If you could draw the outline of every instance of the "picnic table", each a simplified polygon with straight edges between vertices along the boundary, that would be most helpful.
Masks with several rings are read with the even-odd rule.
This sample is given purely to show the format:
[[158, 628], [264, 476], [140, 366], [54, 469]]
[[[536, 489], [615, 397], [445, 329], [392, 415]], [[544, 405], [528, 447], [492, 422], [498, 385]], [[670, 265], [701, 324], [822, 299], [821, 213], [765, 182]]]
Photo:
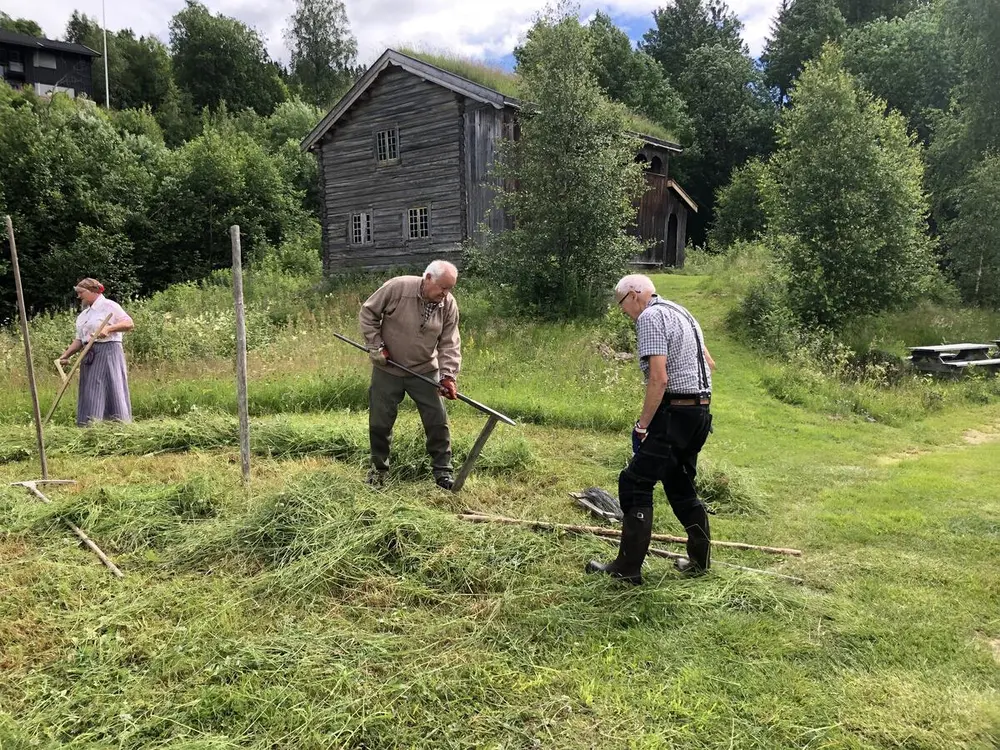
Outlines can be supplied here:
[[[971, 367], [986, 367], [991, 373], [1000, 370], [1000, 359], [990, 358], [989, 351], [995, 345], [987, 343], [960, 343], [933, 346], [909, 347], [911, 353], [910, 362], [918, 369], [929, 372], [959, 374]], [[996, 344], [1000, 348], [1000, 340]]]

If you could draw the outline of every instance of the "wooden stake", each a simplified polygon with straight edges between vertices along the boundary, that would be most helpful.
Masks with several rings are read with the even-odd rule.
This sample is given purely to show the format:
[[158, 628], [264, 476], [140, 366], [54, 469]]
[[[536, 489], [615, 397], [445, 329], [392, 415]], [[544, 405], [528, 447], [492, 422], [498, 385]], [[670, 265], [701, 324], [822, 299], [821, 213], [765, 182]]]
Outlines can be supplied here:
[[232, 248], [233, 290], [236, 319], [236, 376], [240, 437], [241, 466], [243, 482], [248, 485], [250, 478], [250, 452], [247, 384], [247, 353], [243, 288], [241, 242], [239, 225], [231, 225], [230, 230]]
[[[81, 540], [84, 544], [94, 552], [105, 566], [118, 578], [124, 578], [124, 574], [88, 536], [84, 531], [68, 520], [60, 517]], [[53, 502], [37, 489], [36, 481], [14, 482], [13, 485], [23, 486], [40, 500], [47, 504]], [[74, 480], [41, 480], [46, 483], [57, 484], [74, 484]]]
[[41, 467], [42, 479], [48, 479], [47, 460], [45, 450], [42, 419], [34, 373], [32, 356], [24, 298], [13, 226], [11, 218], [8, 214], [5, 219], [12, 263], [12, 271], [14, 277], [21, 330], [23, 335], [28, 376], [33, 406], [33, 412]]
[[[548, 530], [561, 530], [573, 533], [587, 534], [610, 538], [620, 538], [622, 532], [617, 529], [598, 527], [573, 525], [504, 517], [468, 513], [457, 516], [461, 520], [477, 523], [484, 523], [488, 522], [511, 525], [519, 525]], [[801, 556], [802, 552], [796, 549], [768, 547], [736, 542], [712, 540], [711, 545], [719, 547], [760, 551], [774, 554], [794, 556]], [[687, 538], [661, 534], [652, 534], [651, 539], [657, 541], [683, 544], [687, 544]]]

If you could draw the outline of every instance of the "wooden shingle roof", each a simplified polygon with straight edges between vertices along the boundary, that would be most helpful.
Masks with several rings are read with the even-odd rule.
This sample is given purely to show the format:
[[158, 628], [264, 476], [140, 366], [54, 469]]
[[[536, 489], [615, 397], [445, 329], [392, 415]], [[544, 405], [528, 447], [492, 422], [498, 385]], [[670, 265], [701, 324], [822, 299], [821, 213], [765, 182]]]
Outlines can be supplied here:
[[[431, 83], [444, 87], [470, 99], [501, 109], [505, 107], [521, 109], [523, 104], [520, 99], [506, 95], [492, 88], [480, 84], [437, 66], [391, 49], [387, 49], [307, 136], [301, 141], [301, 149], [312, 150], [375, 81], [382, 72], [390, 66], [396, 66]], [[641, 133], [629, 133], [648, 144], [676, 153], [682, 152], [682, 147], [678, 144]]]

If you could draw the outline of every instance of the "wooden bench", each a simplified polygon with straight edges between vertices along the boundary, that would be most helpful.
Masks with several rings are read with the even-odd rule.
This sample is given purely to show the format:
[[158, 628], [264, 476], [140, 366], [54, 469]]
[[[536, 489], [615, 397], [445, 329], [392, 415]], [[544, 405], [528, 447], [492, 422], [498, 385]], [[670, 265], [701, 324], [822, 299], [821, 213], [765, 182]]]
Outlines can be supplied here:
[[944, 363], [946, 366], [959, 369], [964, 368], [981, 366], [994, 369], [1000, 369], [1000, 358], [993, 358], [995, 359], [990, 359], [967, 361], [952, 361]]
[[904, 358], [908, 361], [914, 361], [918, 362], [926, 360], [934, 361], [941, 360], [949, 360], [954, 359], [959, 356], [957, 352], [942, 352], [933, 357], [925, 356], [915, 356], [911, 355]]
[[963, 363], [983, 361], [988, 361], [991, 345], [987, 343], [959, 343], [941, 345], [914, 347], [909, 347], [911, 355], [908, 359], [916, 369], [930, 373], [955, 375], [965, 371], [954, 367]]
[[965, 361], [949, 361], [941, 363], [939, 374], [946, 377], [961, 378], [973, 372], [982, 372], [992, 377], [1000, 373], [1000, 358]]
[[914, 360], [928, 359], [935, 360], [948, 355], [957, 359], [971, 361], [986, 359], [992, 344], [988, 343], [961, 343], [941, 345], [916, 347], [908, 347]]

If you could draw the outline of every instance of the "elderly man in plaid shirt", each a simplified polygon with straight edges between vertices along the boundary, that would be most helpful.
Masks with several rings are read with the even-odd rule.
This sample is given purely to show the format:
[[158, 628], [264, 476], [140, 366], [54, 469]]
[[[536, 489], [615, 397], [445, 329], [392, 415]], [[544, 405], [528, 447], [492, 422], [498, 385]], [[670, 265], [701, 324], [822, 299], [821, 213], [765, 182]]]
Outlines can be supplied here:
[[653, 490], [657, 481], [662, 482], [673, 512], [688, 533], [687, 558], [676, 561], [679, 572], [691, 576], [705, 574], [710, 566], [710, 534], [707, 510], [696, 495], [695, 480], [698, 455], [711, 430], [711, 373], [715, 365], [705, 343], [700, 326], [686, 308], [658, 296], [650, 278], [637, 274], [624, 276], [615, 287], [615, 297], [623, 312], [636, 322], [639, 363], [647, 385], [642, 410], [632, 432], [633, 458], [619, 476], [619, 498], [624, 517], [618, 558], [606, 564], [591, 560], [587, 572], [604, 572], [629, 583], [642, 584], [641, 567], [649, 547], [653, 518]]

